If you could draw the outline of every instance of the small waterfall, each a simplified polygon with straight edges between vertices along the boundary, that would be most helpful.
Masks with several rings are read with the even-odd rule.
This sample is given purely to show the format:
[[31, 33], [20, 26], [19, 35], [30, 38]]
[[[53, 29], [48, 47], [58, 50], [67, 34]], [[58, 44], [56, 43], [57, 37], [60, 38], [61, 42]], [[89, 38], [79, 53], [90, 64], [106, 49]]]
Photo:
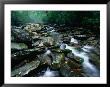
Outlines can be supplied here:
[[[89, 62], [89, 58], [86, 52], [82, 51], [84, 52], [81, 52], [76, 49], [75, 48], [75, 47], [68, 46], [66, 43], [66, 49], [68, 49], [72, 50], [72, 52], [74, 55], [84, 59], [83, 68], [84, 66], [85, 71], [88, 76], [99, 76], [99, 72], [94, 65]], [[85, 48], [92, 49], [92, 47], [87, 46], [83, 47]], [[87, 49], [85, 50], [88, 51]]]
[[53, 72], [51, 71], [50, 70], [48, 66], [47, 69], [44, 74], [43, 77], [54, 77], [55, 76]]
[[42, 71], [45, 73], [41, 76], [39, 77], [55, 77], [59, 76], [59, 75], [58, 71], [54, 71], [49, 69], [51, 68], [47, 67], [46, 71]]

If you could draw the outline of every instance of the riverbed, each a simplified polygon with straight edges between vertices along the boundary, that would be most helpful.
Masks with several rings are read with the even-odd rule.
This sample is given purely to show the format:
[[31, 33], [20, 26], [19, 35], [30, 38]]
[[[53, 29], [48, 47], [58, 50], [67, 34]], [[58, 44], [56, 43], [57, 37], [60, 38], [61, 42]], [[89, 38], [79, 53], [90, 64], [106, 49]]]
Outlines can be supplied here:
[[81, 28], [63, 27], [51, 25], [43, 25], [30, 23], [22, 27], [22, 26], [18, 28], [17, 26], [12, 26], [11, 33], [11, 60], [12, 64], [11, 65], [11, 76], [16, 77], [99, 77], [100, 75], [100, 39], [96, 37], [89, 31], [86, 33], [83, 32], [83, 30], [85, 29]]

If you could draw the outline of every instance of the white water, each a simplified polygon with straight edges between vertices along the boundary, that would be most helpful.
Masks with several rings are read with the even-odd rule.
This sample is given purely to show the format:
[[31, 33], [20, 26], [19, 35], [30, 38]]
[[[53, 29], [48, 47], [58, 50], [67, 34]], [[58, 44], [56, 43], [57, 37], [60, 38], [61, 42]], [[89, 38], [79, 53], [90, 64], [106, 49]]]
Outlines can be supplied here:
[[49, 66], [43, 76], [44, 77], [51, 77], [55, 76], [53, 72], [51, 70], [50, 72]]
[[81, 49], [86, 52], [91, 52], [89, 51], [94, 49], [94, 47], [86, 45], [87, 46], [85, 46], [82, 48]]
[[78, 44], [78, 40], [77, 40], [73, 38], [72, 37], [70, 42], [77, 44]]
[[[81, 52], [76, 49], [75, 48], [75, 47], [68, 46], [66, 43], [66, 49], [68, 49], [72, 50], [72, 52], [74, 55], [84, 59], [83, 68], [84, 66], [85, 71], [88, 76], [99, 76], [99, 72], [94, 65], [89, 62], [89, 58], [87, 53], [84, 51]], [[93, 48], [89, 46], [85, 46], [82, 48], [89, 48], [87, 49], [85, 50], [88, 51]]]
[[42, 76], [39, 77], [54, 77], [59, 76], [58, 71], [53, 71], [49, 69], [51, 68], [47, 67], [47, 69]]
[[[66, 48], [65, 47], [64, 45], [60, 46], [60, 50], [61, 49], [68, 49], [72, 50], [72, 52], [74, 55], [84, 59], [84, 63], [83, 64], [84, 70], [88, 76], [93, 76], [91, 77], [98, 76], [99, 76], [99, 72], [94, 65], [89, 62], [89, 58], [87, 52], [90, 52], [91, 49], [95, 49], [91, 46], [89, 46], [87, 45], [80, 49], [84, 50], [81, 52], [76, 49], [74, 48], [76, 47], [67, 46], [69, 45], [65, 44], [66, 46]], [[53, 77], [57, 75], [58, 74], [54, 71], [51, 71], [48, 67], [46, 71], [43, 76], [44, 77]], [[59, 39], [58, 41], [59, 34], [54, 31], [56, 30], [51, 30], [51, 33], [53, 37], [56, 42], [59, 42]], [[77, 40], [73, 38], [72, 37], [70, 42], [77, 44], [78, 44], [78, 40]]]

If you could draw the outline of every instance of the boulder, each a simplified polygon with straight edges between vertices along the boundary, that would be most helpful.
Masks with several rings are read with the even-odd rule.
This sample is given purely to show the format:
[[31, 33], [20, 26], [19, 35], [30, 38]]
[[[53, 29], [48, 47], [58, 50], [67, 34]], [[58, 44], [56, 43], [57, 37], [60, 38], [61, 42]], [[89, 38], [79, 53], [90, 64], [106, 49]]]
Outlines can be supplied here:
[[41, 43], [39, 44], [44, 43], [42, 44], [46, 43], [49, 43], [50, 45], [54, 45], [55, 42], [53, 38], [49, 36], [50, 37], [42, 37], [41, 39]]
[[99, 69], [100, 69], [100, 56], [96, 54], [92, 53], [91, 52], [89, 61], [93, 64]]
[[18, 64], [24, 60], [30, 60], [30, 61], [36, 58], [37, 56], [38, 55], [44, 53], [44, 50], [40, 48], [33, 48], [35, 49], [30, 49], [18, 51], [14, 53], [11, 54], [11, 67], [13, 67]]
[[11, 70], [11, 76], [14, 77], [22, 77], [29, 73], [31, 71], [35, 69], [39, 66], [40, 62], [41, 61], [36, 60], [31, 62], [30, 62], [20, 67], [13, 70]]
[[41, 24], [29, 23], [29, 25], [28, 23], [26, 27], [24, 27], [24, 31], [25, 30], [29, 32], [32, 32], [41, 30], [42, 28]]
[[63, 63], [60, 69], [61, 74], [65, 77], [80, 77], [84, 75], [82, 75], [83, 71], [81, 65], [80, 65], [73, 61], [69, 60], [68, 60], [66, 61], [64, 62], [66, 63]]
[[30, 34], [24, 30], [20, 29], [12, 29], [11, 32], [11, 36], [13, 36], [14, 40], [14, 42], [23, 43], [24, 43], [28, 45], [28, 47], [31, 47], [32, 42], [32, 38]]

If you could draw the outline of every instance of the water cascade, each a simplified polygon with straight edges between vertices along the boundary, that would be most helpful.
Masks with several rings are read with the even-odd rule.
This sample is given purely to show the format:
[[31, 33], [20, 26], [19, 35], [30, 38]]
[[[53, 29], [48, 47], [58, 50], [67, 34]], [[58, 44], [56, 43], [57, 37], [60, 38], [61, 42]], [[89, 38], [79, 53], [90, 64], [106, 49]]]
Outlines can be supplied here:
[[[68, 46], [66, 43], [66, 49], [68, 49], [72, 50], [72, 52], [74, 55], [84, 59], [84, 61], [83, 66], [85, 71], [88, 76], [99, 76], [99, 72], [95, 66], [89, 62], [89, 58], [87, 53], [84, 51], [80, 51], [82, 52], [78, 51], [75, 47]], [[83, 49], [85, 48], [89, 48], [87, 49], [85, 50], [88, 51], [93, 48], [89, 46], [84, 46]]]

